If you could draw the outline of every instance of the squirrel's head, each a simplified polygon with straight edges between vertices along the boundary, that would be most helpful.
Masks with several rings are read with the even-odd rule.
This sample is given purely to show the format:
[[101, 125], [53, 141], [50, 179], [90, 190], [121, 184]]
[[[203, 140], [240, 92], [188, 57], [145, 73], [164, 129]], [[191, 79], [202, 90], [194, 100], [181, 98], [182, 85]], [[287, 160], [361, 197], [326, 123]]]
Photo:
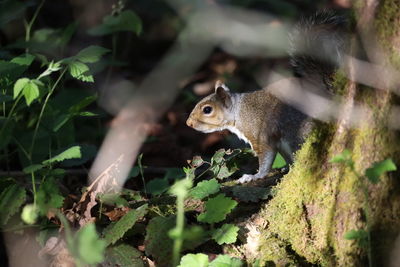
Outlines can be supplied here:
[[215, 92], [201, 100], [194, 108], [188, 118], [186, 124], [196, 130], [206, 133], [222, 130], [229, 126], [233, 125], [233, 120], [234, 116], [232, 106], [233, 99], [229, 89], [226, 85], [219, 81], [217, 81], [215, 85]]

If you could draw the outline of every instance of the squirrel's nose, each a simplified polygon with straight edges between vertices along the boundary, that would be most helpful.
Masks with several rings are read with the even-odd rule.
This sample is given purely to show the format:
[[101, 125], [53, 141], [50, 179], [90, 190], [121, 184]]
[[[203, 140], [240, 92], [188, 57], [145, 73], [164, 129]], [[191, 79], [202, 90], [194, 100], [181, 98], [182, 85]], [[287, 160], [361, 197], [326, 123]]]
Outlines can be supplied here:
[[193, 122], [191, 118], [189, 117], [186, 122], [186, 123], [188, 126], [193, 128]]

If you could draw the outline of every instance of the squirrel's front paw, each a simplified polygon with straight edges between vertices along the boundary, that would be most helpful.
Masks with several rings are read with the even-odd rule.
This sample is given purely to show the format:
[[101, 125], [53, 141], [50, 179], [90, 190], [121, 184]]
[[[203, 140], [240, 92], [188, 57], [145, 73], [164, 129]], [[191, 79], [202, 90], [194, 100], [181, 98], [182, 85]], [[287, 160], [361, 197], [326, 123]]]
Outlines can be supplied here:
[[244, 183], [259, 179], [262, 178], [255, 175], [245, 174], [239, 179], [238, 180], [239, 183]]

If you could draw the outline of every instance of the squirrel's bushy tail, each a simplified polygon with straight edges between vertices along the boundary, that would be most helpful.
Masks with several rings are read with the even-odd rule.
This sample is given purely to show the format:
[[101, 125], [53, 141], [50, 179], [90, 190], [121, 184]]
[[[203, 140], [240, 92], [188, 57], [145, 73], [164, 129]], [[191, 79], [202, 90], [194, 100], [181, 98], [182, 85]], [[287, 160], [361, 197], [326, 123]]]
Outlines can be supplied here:
[[290, 44], [289, 53], [291, 57], [291, 64], [294, 70], [295, 76], [304, 78], [323, 83], [328, 87], [330, 86], [330, 78], [335, 69], [343, 62], [343, 56], [347, 46], [346, 28], [348, 23], [344, 16], [336, 15], [331, 12], [323, 11], [315, 14], [309, 17], [301, 19], [290, 35]]

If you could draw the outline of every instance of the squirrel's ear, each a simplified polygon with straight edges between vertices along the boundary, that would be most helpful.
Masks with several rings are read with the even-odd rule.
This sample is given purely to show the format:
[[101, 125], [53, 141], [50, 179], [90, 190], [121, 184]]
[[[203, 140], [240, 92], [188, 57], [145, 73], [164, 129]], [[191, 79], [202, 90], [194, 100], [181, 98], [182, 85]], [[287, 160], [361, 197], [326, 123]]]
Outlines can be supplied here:
[[[231, 103], [231, 99], [230, 92], [228, 87], [222, 83], [218, 83], [219, 81], [216, 84], [215, 93], [218, 98], [224, 105], [224, 106], [228, 107]], [[217, 86], [218, 85], [220, 86]]]
[[222, 81], [218, 80], [217, 80], [215, 84], [215, 93], [217, 93], [217, 89], [221, 87], [222, 88], [226, 91], [229, 92], [230, 90]]

